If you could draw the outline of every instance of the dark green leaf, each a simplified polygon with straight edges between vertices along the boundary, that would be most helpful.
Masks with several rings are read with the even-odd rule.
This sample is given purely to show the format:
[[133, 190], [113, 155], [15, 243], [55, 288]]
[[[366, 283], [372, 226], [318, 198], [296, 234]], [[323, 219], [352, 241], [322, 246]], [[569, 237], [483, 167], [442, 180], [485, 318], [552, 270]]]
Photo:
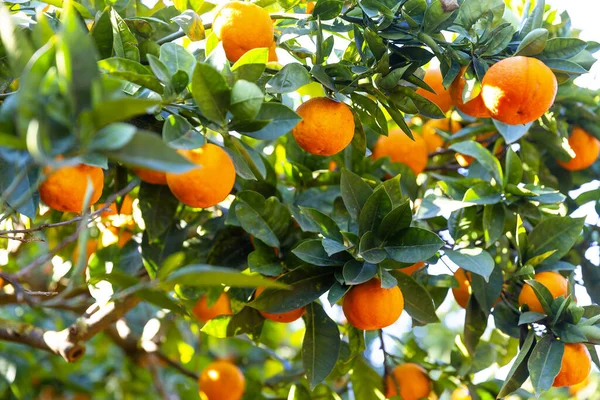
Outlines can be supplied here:
[[310, 264], [318, 266], [331, 266], [344, 265], [343, 257], [336, 255], [331, 257], [325, 252], [320, 239], [311, 239], [313, 240], [308, 240], [301, 243], [292, 250], [292, 253], [302, 260]]
[[193, 73], [192, 84], [192, 93], [196, 104], [204, 116], [211, 120], [221, 124], [225, 122], [226, 110], [228, 109], [230, 100], [230, 89], [222, 75], [214, 68], [207, 64], [201, 63], [197, 63]]
[[340, 187], [343, 201], [348, 211], [354, 220], [358, 221], [361, 211], [367, 200], [373, 192], [370, 186], [359, 176], [345, 169], [342, 169], [341, 180]]
[[444, 242], [438, 235], [433, 232], [424, 229], [411, 227], [404, 230], [394, 237], [389, 239], [384, 245], [384, 247], [390, 257], [396, 261], [408, 263], [413, 263], [425, 260], [431, 257], [443, 246]]
[[390, 272], [390, 273], [397, 281], [404, 298], [405, 309], [413, 319], [423, 324], [440, 322], [435, 312], [435, 306], [432, 298], [428, 291], [419, 283], [413, 278], [400, 270], [395, 270]]
[[311, 83], [310, 75], [304, 66], [298, 63], [291, 63], [286, 65], [266, 83], [268, 84], [267, 91], [270, 93], [287, 93], [292, 92], [307, 84]]
[[494, 268], [494, 261], [490, 254], [481, 248], [464, 248], [462, 249], [454, 250], [444, 249], [444, 252], [453, 263], [466, 270], [479, 275], [483, 277], [487, 283]]
[[574, 218], [557, 216], [547, 218], [540, 223], [529, 233], [528, 238], [529, 246], [527, 250], [527, 254], [526, 259], [530, 259], [555, 249], [557, 251], [545, 260], [547, 263], [557, 261], [565, 255], [571, 248], [579, 236], [584, 224], [584, 218]]
[[321, 306], [315, 303], [312, 303], [306, 307], [306, 330], [302, 346], [302, 362], [312, 390], [318, 384], [322, 382], [331, 372], [336, 364], [340, 347], [340, 336], [338, 326], [334, 321], [330, 319]]
[[532, 352], [527, 364], [532, 384], [536, 393], [542, 393], [547, 391], [551, 388], [555, 378], [561, 368], [561, 364], [564, 351], [564, 343], [557, 340], [551, 335], [546, 335], [539, 340]]

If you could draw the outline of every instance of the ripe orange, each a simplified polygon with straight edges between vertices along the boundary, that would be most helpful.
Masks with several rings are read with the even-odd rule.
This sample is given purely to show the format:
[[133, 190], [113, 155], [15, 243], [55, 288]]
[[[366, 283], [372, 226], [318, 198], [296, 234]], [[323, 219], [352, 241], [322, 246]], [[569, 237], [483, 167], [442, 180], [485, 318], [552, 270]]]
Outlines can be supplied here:
[[463, 67], [458, 75], [452, 83], [449, 89], [453, 104], [462, 112], [467, 115], [477, 118], [489, 118], [490, 116], [489, 112], [485, 106], [480, 92], [480, 94], [466, 103], [463, 102], [462, 97], [463, 90], [466, 83], [464, 76], [467, 67]]
[[373, 149], [372, 158], [377, 159], [388, 156], [392, 162], [404, 163], [412, 169], [416, 175], [420, 173], [427, 167], [428, 155], [427, 144], [421, 135], [414, 134], [414, 141], [407, 136], [401, 129], [395, 129], [389, 132], [388, 136], [380, 136]]
[[557, 92], [558, 84], [555, 76], [551, 69], [538, 59], [528, 57], [518, 56], [504, 59], [491, 66], [483, 78], [481, 94], [482, 99], [492, 118], [510, 125], [524, 124], [534, 121], [540, 117], [552, 106]]
[[271, 45], [269, 48], [269, 52], [268, 61], [271, 62], [276, 62], [278, 61], [278, 57], [276, 53], [276, 43], [274, 42], [273, 41]]
[[408, 275], [411, 275], [416, 272], [422, 269], [425, 265], [425, 263], [423, 262], [418, 262], [408, 267], [400, 269], [398, 270]]
[[575, 385], [585, 381], [588, 377], [591, 371], [591, 356], [586, 346], [582, 343], [565, 343], [565, 347], [561, 365], [561, 369], [559, 373], [555, 378], [553, 385], [555, 387], [559, 387]]
[[430, 379], [425, 370], [417, 364], [411, 363], [405, 363], [395, 367], [392, 372], [392, 376], [386, 376], [386, 398], [400, 395], [403, 400], [417, 400], [428, 397], [432, 389], [432, 384]]
[[49, 207], [58, 211], [80, 213], [84, 205], [85, 196], [89, 179], [92, 186], [93, 190], [90, 200], [90, 205], [95, 204], [101, 198], [104, 182], [104, 174], [101, 168], [82, 164], [75, 166], [69, 166], [63, 167], [53, 170], [47, 166], [44, 171], [48, 175], [43, 183], [39, 187], [40, 198]]
[[226, 293], [222, 293], [214, 304], [210, 307], [208, 304], [206, 295], [202, 295], [194, 307], [192, 311], [193, 315], [200, 321], [205, 322], [210, 320], [218, 316], [223, 315], [231, 315], [232, 313], [229, 297]]
[[165, 185], [167, 184], [166, 173], [164, 172], [141, 168], [133, 168], [133, 172], [144, 182], [152, 184]]
[[294, 128], [292, 131], [294, 137], [299, 146], [309, 153], [324, 156], [330, 156], [336, 154], [345, 148], [352, 140], [355, 128], [354, 119], [352, 112], [346, 104], [332, 100], [326, 97], [316, 97], [310, 99], [299, 106], [296, 112], [303, 119]]
[[424, 81], [437, 93], [432, 93], [422, 88], [417, 88], [416, 93], [428, 99], [438, 105], [444, 113], [448, 112], [453, 103], [449, 92], [443, 85], [443, 78], [440, 69], [436, 67], [431, 67], [425, 72]]
[[[132, 215], [133, 211], [133, 199], [129, 195], [125, 195], [122, 202], [120, 212], [118, 215], [117, 210], [117, 203], [115, 202], [110, 205], [109, 208], [101, 213], [101, 217], [106, 218], [112, 216], [122, 215], [124, 216], [128, 216]], [[96, 209], [101, 209], [106, 205], [103, 203], [99, 203], [96, 205]]]
[[452, 292], [454, 297], [456, 301], [462, 308], [466, 308], [468, 303], [469, 298], [471, 294], [471, 273], [459, 267], [454, 274], [454, 276], [457, 280], [459, 284], [459, 288], [452, 288]]
[[[85, 263], [87, 263], [92, 254], [98, 249], [98, 240], [93, 238], [89, 238], [86, 244], [86, 254]], [[79, 258], [79, 245], [76, 245], [73, 251], [72, 255], [72, 259], [73, 263], [77, 262]]]
[[[547, 272], [541, 272], [536, 274], [534, 279], [544, 285], [550, 292], [554, 298], [561, 296], [566, 296], [568, 291], [568, 283], [567, 279], [557, 272], [549, 271]], [[545, 313], [545, 312], [534, 291], [528, 284], [525, 284], [520, 293], [518, 300], [520, 306], [527, 305], [529, 306], [529, 310], [540, 313]]]
[[312, 14], [314, 10], [315, 6], [315, 2], [313, 1], [308, 1], [306, 4], [306, 14]]
[[580, 127], [574, 127], [568, 141], [570, 146], [575, 153], [575, 157], [567, 162], [557, 160], [557, 163], [569, 171], [576, 171], [585, 169], [593, 165], [600, 153], [600, 141], [596, 138], [588, 133]]
[[180, 154], [199, 166], [189, 171], [181, 174], [167, 173], [167, 182], [172, 193], [183, 203], [189, 206], [205, 208], [213, 206], [224, 200], [230, 194], [235, 182], [236, 174], [234, 165], [228, 154], [219, 146], [212, 144], [207, 144], [200, 148], [193, 150], [177, 150]]
[[452, 392], [451, 399], [452, 400], [471, 400], [472, 398], [468, 389], [464, 387], [459, 387], [461, 388], [457, 388]]
[[440, 148], [444, 145], [444, 140], [436, 131], [436, 129], [453, 134], [457, 132], [462, 128], [459, 122], [448, 118], [445, 119], [431, 119], [424, 124], [422, 128], [422, 135], [427, 145], [428, 152], [432, 152]]
[[[305, 311], [305, 306], [300, 308], [287, 312], [277, 314], [273, 314], [267, 313], [260, 311], [260, 314], [267, 319], [277, 322], [287, 323], [295, 321], [302, 317]], [[255, 298], [256, 298], [264, 291], [264, 287], [260, 287], [256, 289]]]
[[208, 365], [202, 372], [199, 378], [200, 395], [202, 399], [211, 400], [240, 400], [244, 394], [245, 388], [245, 378], [241, 370], [233, 364], [227, 361], [215, 361]]
[[386, 327], [394, 323], [400, 316], [404, 308], [404, 299], [401, 291], [397, 286], [390, 289], [381, 288], [381, 283], [379, 279], [373, 278], [367, 282], [353, 286], [343, 299], [343, 311], [349, 323], [355, 327], [362, 330], [374, 330]]
[[212, 26], [213, 31], [222, 43], [227, 57], [231, 62], [235, 62], [240, 58], [248, 51], [257, 48], [270, 48], [274, 38], [274, 30], [273, 23], [267, 11], [253, 3], [237, 1], [231, 1], [222, 6], [215, 15]]

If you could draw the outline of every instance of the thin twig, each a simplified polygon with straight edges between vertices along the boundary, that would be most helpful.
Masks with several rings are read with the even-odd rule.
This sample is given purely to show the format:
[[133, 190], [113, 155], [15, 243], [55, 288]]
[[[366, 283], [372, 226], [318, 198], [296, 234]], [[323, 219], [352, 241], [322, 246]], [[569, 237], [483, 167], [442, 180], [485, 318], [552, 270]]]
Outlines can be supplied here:
[[184, 375], [189, 377], [195, 380], [196, 381], [198, 381], [199, 377], [199, 375], [190, 370], [186, 368], [180, 364], [172, 360], [161, 352], [160, 351], [156, 351], [148, 354], [153, 354], [173, 368], [176, 369]]

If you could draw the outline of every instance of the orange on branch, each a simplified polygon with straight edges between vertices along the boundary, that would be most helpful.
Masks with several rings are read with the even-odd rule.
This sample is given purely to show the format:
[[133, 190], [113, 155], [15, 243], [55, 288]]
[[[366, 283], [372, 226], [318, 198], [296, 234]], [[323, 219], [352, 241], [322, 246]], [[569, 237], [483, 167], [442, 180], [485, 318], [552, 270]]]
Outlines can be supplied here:
[[510, 125], [525, 124], [534, 121], [543, 115], [553, 104], [558, 88], [557, 80], [551, 69], [538, 59], [519, 56], [504, 59], [491, 66], [484, 76], [482, 83], [481, 97], [492, 118]]
[[444, 113], [448, 112], [452, 106], [453, 103], [449, 92], [443, 85], [443, 78], [440, 69], [435, 67], [431, 67], [426, 70], [423, 80], [436, 92], [434, 93], [419, 87], [415, 92], [418, 94], [437, 104]]
[[315, 6], [315, 1], [308, 1], [306, 4], [306, 14], [312, 14], [314, 10]]
[[452, 400], [471, 400], [472, 398], [469, 391], [466, 387], [459, 387], [461, 388], [457, 388], [452, 392], [451, 399]]
[[269, 48], [269, 52], [268, 61], [271, 62], [276, 62], [278, 61], [278, 57], [276, 51], [276, 42], [273, 42]]
[[[261, 311], [259, 311], [261, 315], [265, 318], [276, 322], [287, 323], [295, 321], [302, 317], [305, 311], [305, 307], [300, 307], [300, 308], [287, 312], [274, 314], [268, 313]], [[262, 286], [256, 289], [255, 298], [258, 298], [265, 289]]]
[[464, 103], [462, 97], [464, 88], [466, 84], [466, 80], [464, 76], [467, 67], [463, 67], [458, 75], [450, 86], [449, 90], [453, 103], [460, 111], [469, 116], [477, 118], [489, 118], [490, 114], [486, 107], [480, 94], [466, 103]]
[[462, 308], [466, 308], [471, 294], [471, 273], [459, 267], [454, 274], [455, 279], [457, 279], [459, 286], [458, 288], [452, 288], [452, 292], [454, 297], [456, 301]]
[[231, 1], [222, 6], [216, 13], [213, 21], [212, 28], [216, 36], [222, 43], [227, 57], [231, 62], [235, 62], [250, 50], [257, 48], [270, 48], [273, 41], [274, 33], [273, 23], [267, 11], [253, 3], [237, 1]]
[[428, 155], [427, 144], [421, 135], [413, 134], [415, 141], [410, 138], [400, 129], [394, 129], [389, 132], [388, 136], [380, 136], [373, 149], [372, 158], [377, 159], [388, 156], [392, 162], [397, 162], [405, 164], [412, 169], [415, 174], [421, 173], [427, 165], [428, 159]]
[[557, 163], [569, 171], [579, 171], [587, 168], [594, 164], [600, 153], [600, 141], [596, 138], [588, 133], [580, 127], [574, 127], [570, 136], [568, 142], [576, 156], [567, 162], [557, 160]]
[[236, 174], [233, 162], [227, 153], [219, 146], [212, 144], [206, 144], [202, 147], [194, 150], [177, 150], [180, 154], [198, 166], [190, 171], [179, 174], [167, 173], [167, 181], [170, 189], [174, 196], [187, 206], [205, 208], [213, 206], [221, 202], [230, 194], [235, 182]]
[[88, 180], [92, 187], [92, 192], [89, 205], [95, 204], [101, 198], [104, 182], [104, 174], [102, 168], [80, 164], [75, 166], [71, 166], [61, 167], [57, 169], [47, 167], [43, 170], [48, 175], [39, 188], [40, 198], [47, 206], [58, 211], [80, 213], [84, 205], [85, 196], [88, 185]]
[[579, 384], [585, 381], [588, 377], [591, 371], [591, 356], [586, 346], [582, 343], [565, 343], [564, 351], [561, 364], [561, 368], [553, 383], [554, 387], [570, 386]]
[[240, 400], [243, 396], [245, 389], [245, 378], [241, 370], [233, 364], [227, 361], [215, 361], [208, 365], [202, 372], [199, 378], [199, 383], [200, 395], [202, 399], [211, 400]]
[[133, 168], [133, 172], [143, 181], [147, 183], [161, 185], [167, 185], [166, 173], [164, 172], [141, 168]]
[[335, 101], [325, 97], [316, 97], [310, 99], [302, 104], [297, 108], [296, 113], [303, 119], [293, 128], [292, 133], [299, 146], [306, 151], [312, 154], [324, 156], [330, 156], [338, 153], [346, 147], [351, 142], [354, 135], [355, 126], [354, 119], [351, 109], [344, 103]]
[[417, 400], [428, 397], [432, 389], [432, 384], [430, 379], [425, 370], [417, 364], [413, 363], [407, 363], [396, 366], [393, 370], [391, 376], [386, 376], [386, 398], [400, 395], [403, 400]]
[[424, 262], [418, 262], [408, 267], [399, 269], [399, 271], [400, 271], [408, 275], [411, 275], [416, 272], [424, 268], [425, 264]]
[[396, 286], [390, 289], [381, 288], [381, 280], [374, 278], [366, 282], [352, 287], [345, 295], [343, 301], [343, 311], [349, 323], [358, 329], [367, 330], [374, 330], [383, 328], [393, 324], [399, 318], [403, 311], [404, 307], [404, 299], [401, 290]]
[[[566, 296], [568, 292], [568, 283], [567, 279], [557, 272], [551, 271], [536, 273], [534, 280], [544, 285], [550, 292], [555, 299], [561, 296]], [[529, 310], [540, 313], [545, 313], [543, 308], [534, 291], [530, 285], [524, 284], [519, 296], [518, 301], [520, 306], [527, 305], [529, 306]]]
[[452, 134], [457, 132], [462, 128], [459, 122], [446, 117], [445, 119], [431, 119], [424, 124], [422, 128], [422, 136], [426, 143], [428, 151], [432, 152], [440, 148], [444, 145], [444, 139], [437, 133], [436, 129]]
[[226, 293], [222, 293], [217, 300], [213, 305], [209, 306], [206, 295], [202, 295], [192, 310], [192, 314], [199, 320], [203, 322], [206, 322], [218, 316], [223, 315], [229, 315], [233, 314], [232, 311], [229, 298]]

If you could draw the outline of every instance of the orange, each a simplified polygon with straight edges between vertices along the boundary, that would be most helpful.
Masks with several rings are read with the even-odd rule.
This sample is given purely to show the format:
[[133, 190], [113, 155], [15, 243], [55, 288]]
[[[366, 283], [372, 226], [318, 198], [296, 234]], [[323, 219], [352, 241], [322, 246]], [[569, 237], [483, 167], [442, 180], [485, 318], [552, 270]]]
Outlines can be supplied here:
[[440, 148], [444, 145], [444, 140], [436, 131], [436, 129], [453, 134], [457, 132], [461, 129], [460, 123], [449, 118], [444, 119], [431, 119], [424, 124], [422, 130], [422, 136], [426, 143], [428, 151], [432, 152]]
[[[113, 202], [109, 207], [109, 208], [101, 213], [101, 217], [105, 218], [107, 217], [121, 215], [127, 216], [132, 215], [133, 211], [133, 199], [129, 195], [125, 195], [122, 202], [120, 212], [118, 215], [117, 210], [117, 203]], [[96, 209], [101, 209], [106, 205], [103, 203], [99, 203], [96, 205]]]
[[202, 372], [199, 378], [200, 395], [202, 399], [211, 400], [240, 400], [244, 394], [245, 388], [245, 379], [241, 370], [233, 364], [227, 361], [216, 361], [209, 364]]
[[[566, 296], [568, 292], [568, 283], [567, 279], [557, 272], [549, 271], [547, 272], [541, 272], [536, 274], [534, 279], [544, 285], [550, 292], [554, 298], [561, 296]], [[527, 305], [529, 306], [529, 310], [540, 313], [545, 313], [545, 312], [534, 291], [528, 284], [525, 284], [520, 293], [518, 300], [520, 306]]]
[[117, 243], [118, 248], [122, 248], [132, 239], [133, 233], [131, 230], [123, 226], [122, 227], [112, 226], [108, 226], [107, 229], [118, 239], [111, 241], [113, 242], [104, 243], [104, 245], [109, 245], [115, 243]]
[[395, 367], [392, 372], [392, 376], [386, 376], [386, 398], [400, 395], [403, 400], [417, 400], [428, 397], [432, 389], [431, 381], [425, 370], [417, 364], [411, 363], [405, 363]]
[[481, 97], [492, 118], [510, 125], [525, 124], [536, 120], [544, 114], [553, 104], [558, 88], [557, 80], [551, 69], [538, 59], [528, 57], [519, 56], [504, 59], [491, 66], [483, 78], [482, 83]]
[[222, 293], [214, 304], [210, 307], [208, 304], [206, 295], [202, 295], [194, 307], [192, 311], [193, 315], [200, 321], [205, 322], [210, 320], [218, 316], [223, 315], [231, 315], [232, 313], [229, 297], [226, 293]]
[[92, 187], [92, 194], [90, 200], [90, 205], [95, 204], [101, 198], [104, 182], [104, 174], [101, 168], [82, 164], [74, 166], [69, 166], [63, 167], [53, 170], [49, 167], [44, 168], [44, 172], [48, 175], [39, 188], [40, 198], [47, 206], [58, 211], [80, 213], [83, 207], [88, 183], [88, 178]]
[[576, 385], [585, 381], [588, 377], [591, 371], [591, 356], [586, 346], [582, 343], [565, 343], [565, 347], [560, 370], [553, 383], [553, 387], [559, 387]]
[[459, 286], [458, 288], [452, 288], [452, 292], [456, 301], [462, 308], [466, 308], [468, 303], [469, 298], [471, 294], [471, 273], [459, 267], [454, 274], [454, 277], [457, 279]]
[[416, 272], [422, 269], [425, 265], [425, 263], [423, 262], [418, 262], [408, 267], [400, 269], [398, 270], [408, 275], [411, 275]]
[[167, 183], [166, 176], [165, 172], [141, 168], [133, 168], [133, 172], [143, 181], [147, 183], [153, 184], [166, 185]]
[[393, 324], [400, 316], [404, 308], [404, 299], [401, 291], [397, 286], [390, 289], [381, 288], [381, 283], [379, 279], [373, 278], [367, 282], [353, 286], [343, 299], [343, 311], [349, 323], [355, 327], [362, 330], [374, 330], [383, 328]]
[[428, 159], [428, 155], [427, 144], [421, 135], [413, 134], [415, 140], [410, 139], [401, 129], [395, 129], [389, 132], [388, 136], [380, 136], [373, 149], [372, 158], [377, 159], [388, 156], [392, 162], [397, 162], [405, 164], [411, 168], [415, 174], [421, 173], [427, 165]]
[[451, 396], [451, 400], [471, 400], [472, 398], [468, 389], [464, 387], [460, 387], [462, 388], [457, 388], [453, 391]]
[[[87, 243], [86, 244], [86, 254], [85, 263], [87, 263], [92, 254], [98, 249], [98, 244], [99, 244], [97, 239], [88, 239]], [[76, 245], [73, 251], [72, 255], [72, 259], [73, 263], [77, 262], [79, 258], [79, 245]]]
[[255, 4], [247, 2], [235, 1], [231, 1], [222, 6], [215, 15], [212, 26], [213, 31], [222, 43], [227, 57], [231, 62], [235, 62], [240, 58], [248, 51], [257, 48], [270, 48], [274, 37], [274, 30], [273, 23], [267, 11]]
[[310, 99], [299, 106], [296, 112], [303, 119], [294, 128], [292, 131], [294, 137], [299, 146], [309, 153], [324, 156], [330, 156], [336, 154], [345, 148], [352, 140], [355, 128], [354, 119], [352, 112], [346, 104], [332, 100], [326, 97], [316, 97]]
[[310, 1], [306, 3], [306, 14], [312, 14], [314, 10], [315, 6], [315, 2], [314, 1]]
[[[302, 307], [288, 312], [273, 314], [267, 313], [260, 311], [260, 314], [267, 319], [277, 322], [287, 323], [295, 321], [302, 317], [306, 307]], [[256, 298], [264, 291], [264, 287], [260, 287], [256, 289], [255, 298]]]
[[417, 88], [416, 93], [428, 99], [438, 105], [444, 113], [448, 112], [453, 103], [449, 92], [443, 85], [443, 78], [440, 69], [436, 67], [431, 67], [425, 72], [424, 81], [436, 92], [434, 93], [422, 88]]
[[589, 376], [580, 383], [570, 386], [568, 390], [570, 395], [572, 396], [576, 396], [577, 394], [578, 393], [589, 386], [590, 382]]
[[271, 62], [276, 62], [278, 61], [278, 57], [276, 53], [276, 42], [273, 42], [269, 48], [269, 52], [268, 61]]
[[466, 103], [463, 102], [462, 97], [463, 90], [466, 83], [464, 76], [467, 67], [463, 67], [458, 75], [452, 83], [449, 90], [453, 103], [461, 112], [472, 117], [479, 118], [489, 118], [490, 114], [486, 107], [480, 94]]
[[328, 169], [330, 172], [334, 172], [337, 168], [337, 163], [334, 161], [330, 161], [328, 165]]
[[183, 203], [189, 206], [205, 208], [213, 206], [224, 200], [230, 194], [235, 182], [236, 174], [234, 165], [228, 154], [219, 146], [212, 144], [207, 144], [200, 148], [193, 150], [177, 150], [180, 154], [198, 166], [190, 171], [180, 174], [167, 173], [167, 181], [172, 193]]
[[576, 171], [585, 169], [593, 165], [600, 153], [600, 141], [596, 138], [588, 133], [580, 127], [574, 127], [568, 141], [570, 146], [575, 153], [575, 157], [567, 162], [557, 160], [557, 163], [569, 171]]

